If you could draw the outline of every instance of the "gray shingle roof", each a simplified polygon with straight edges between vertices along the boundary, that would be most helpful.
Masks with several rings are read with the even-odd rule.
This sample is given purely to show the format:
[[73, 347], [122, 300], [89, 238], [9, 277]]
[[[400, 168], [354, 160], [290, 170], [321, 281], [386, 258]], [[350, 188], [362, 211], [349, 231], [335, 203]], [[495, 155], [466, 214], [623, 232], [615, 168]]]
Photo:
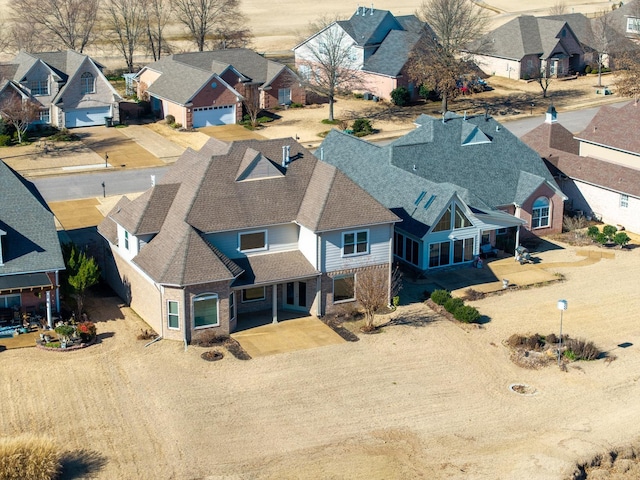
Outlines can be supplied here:
[[[538, 154], [493, 119], [481, 116], [464, 119], [460, 117], [449, 118], [446, 122], [424, 115], [416, 120], [419, 127], [387, 146], [379, 147], [336, 131], [331, 131], [319, 149], [327, 162], [338, 167], [348, 176], [404, 220], [398, 227], [421, 236], [438, 217], [455, 194], [470, 207], [493, 214], [495, 208], [516, 203], [521, 204], [541, 183], [548, 182], [556, 191], [560, 191]], [[470, 126], [476, 127], [490, 142], [462, 144], [462, 131]]]
[[368, 7], [363, 15], [361, 8], [348, 20], [338, 22], [357, 44], [361, 46], [380, 44], [387, 35], [390, 30], [403, 30], [402, 25], [397, 20], [389, 11], [374, 9], [373, 14]]
[[402, 69], [407, 62], [411, 51], [420, 38], [421, 33], [403, 31], [399, 30], [391, 30], [380, 46], [373, 55], [368, 58], [363, 67], [364, 71], [371, 72], [394, 77], [400, 74]]
[[0, 266], [0, 275], [61, 270], [65, 268], [53, 215], [34, 185], [27, 181], [16, 172], [0, 160], [0, 190], [2, 197], [0, 204], [0, 230], [7, 232], [2, 237], [3, 258], [4, 264]]
[[236, 279], [232, 286], [235, 287], [247, 285], [262, 285], [308, 277], [316, 276], [320, 274], [309, 262], [300, 251], [291, 251], [264, 255], [258, 255], [234, 260], [243, 271], [242, 275]]

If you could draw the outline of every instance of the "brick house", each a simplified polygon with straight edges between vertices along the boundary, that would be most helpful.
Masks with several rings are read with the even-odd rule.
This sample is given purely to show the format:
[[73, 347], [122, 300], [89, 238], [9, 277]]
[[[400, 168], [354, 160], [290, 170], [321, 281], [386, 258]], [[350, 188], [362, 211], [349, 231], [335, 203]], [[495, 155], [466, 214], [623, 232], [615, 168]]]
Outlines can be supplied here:
[[305, 103], [305, 93], [295, 73], [285, 65], [268, 59], [249, 49], [238, 48], [201, 52], [194, 52], [170, 55], [144, 67], [134, 78], [138, 85], [138, 97], [150, 99], [152, 109], [159, 118], [164, 118], [169, 114], [174, 116], [177, 122], [188, 128], [238, 123], [243, 119], [243, 99], [255, 98], [260, 108], [265, 109], [293, 103]]
[[105, 276], [116, 291], [161, 337], [189, 342], [208, 330], [227, 334], [244, 326], [253, 312], [268, 311], [275, 323], [284, 309], [319, 316], [356, 303], [359, 282], [374, 268], [391, 272], [393, 223], [399, 219], [335, 168], [318, 160], [308, 151], [292, 139], [234, 142], [229, 144], [212, 139], [198, 152], [187, 150], [156, 185], [133, 201], [123, 198], [97, 228], [106, 241], [113, 261], [104, 268]]
[[19, 52], [11, 62], [0, 65], [0, 78], [3, 82], [0, 93], [9, 92], [6, 88], [9, 83], [41, 107], [39, 120], [33, 123], [48, 124], [62, 128], [105, 125], [105, 117], [111, 117], [116, 123], [119, 119], [118, 103], [122, 100], [102, 72], [104, 67], [86, 55], [70, 50], [65, 51], [36, 53]]
[[550, 107], [544, 123], [522, 137], [523, 141], [535, 149], [545, 161], [568, 199], [570, 209], [610, 224], [623, 226], [630, 231], [640, 233], [640, 143], [636, 134], [640, 121], [640, 107], [632, 102], [620, 108], [606, 106], [601, 108], [591, 122], [582, 132], [574, 135], [558, 122], [555, 108]]
[[53, 215], [34, 185], [23, 178], [0, 159], [0, 190], [2, 194], [0, 205], [0, 324], [13, 319], [11, 312], [38, 312], [47, 318], [48, 324], [52, 326], [52, 311], [60, 311], [59, 286], [59, 272], [65, 269], [63, 258]]
[[538, 154], [492, 118], [483, 116], [463, 117], [450, 113], [441, 119], [421, 115], [416, 121], [417, 128], [388, 145], [382, 147], [336, 130], [332, 130], [315, 153], [327, 162], [337, 167], [356, 183], [403, 220], [395, 225], [394, 257], [422, 271], [447, 266], [469, 264], [486, 249], [496, 248], [512, 253], [523, 239], [560, 232], [562, 227], [564, 196]]

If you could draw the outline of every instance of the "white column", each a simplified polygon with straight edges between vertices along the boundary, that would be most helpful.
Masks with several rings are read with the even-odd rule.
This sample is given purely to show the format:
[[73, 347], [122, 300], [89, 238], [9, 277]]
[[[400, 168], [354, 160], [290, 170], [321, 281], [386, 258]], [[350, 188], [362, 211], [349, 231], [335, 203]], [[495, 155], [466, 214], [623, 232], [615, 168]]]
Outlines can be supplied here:
[[56, 312], [60, 313], [60, 291], [59, 276], [59, 272], [57, 269], [55, 272], [55, 280], [56, 288], [55, 292], [56, 296]]
[[46, 294], [46, 309], [47, 323], [50, 329], [53, 329], [52, 313], [51, 304], [51, 291], [47, 289]]
[[277, 284], [273, 284], [275, 285], [272, 285], [272, 315], [273, 319], [272, 323], [276, 324], [277, 322], [278, 324], [277, 303]]

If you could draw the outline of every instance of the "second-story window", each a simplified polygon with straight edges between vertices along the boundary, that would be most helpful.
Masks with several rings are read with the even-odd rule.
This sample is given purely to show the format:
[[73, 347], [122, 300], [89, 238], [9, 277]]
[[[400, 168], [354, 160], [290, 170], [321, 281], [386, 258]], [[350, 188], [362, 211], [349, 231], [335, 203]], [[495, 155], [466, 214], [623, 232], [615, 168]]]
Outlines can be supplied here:
[[369, 253], [368, 231], [366, 230], [359, 231], [347, 232], [343, 233], [343, 256], [349, 256]]
[[29, 82], [29, 86], [32, 95], [37, 96], [42, 96], [49, 95], [49, 85], [47, 80], [33, 80]]
[[243, 233], [239, 233], [239, 250], [242, 252], [247, 252], [265, 250], [267, 249], [267, 234], [266, 229], [262, 231], [258, 231]]
[[89, 72], [86, 72], [81, 75], [81, 92], [83, 95], [86, 94], [95, 93], [95, 78], [93, 74]]

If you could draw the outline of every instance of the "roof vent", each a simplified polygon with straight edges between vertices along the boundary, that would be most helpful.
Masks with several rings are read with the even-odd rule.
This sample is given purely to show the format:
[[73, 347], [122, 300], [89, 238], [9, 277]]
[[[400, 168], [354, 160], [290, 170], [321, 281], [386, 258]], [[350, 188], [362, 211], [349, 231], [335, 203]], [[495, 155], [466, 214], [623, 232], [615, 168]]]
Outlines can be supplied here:
[[496, 125], [496, 132], [499, 132], [501, 129], [500, 125]]
[[290, 162], [290, 147], [289, 145], [285, 145], [281, 148], [283, 149], [282, 165], [285, 169]]
[[357, 4], [357, 8], [355, 14], [357, 17], [360, 13], [360, 6], [361, 5]]
[[464, 114], [463, 120], [466, 121], [467, 121], [467, 113], [465, 109]]
[[374, 11], [374, 6], [372, 2], [371, 5], [370, 15], [373, 15]]
[[414, 163], [412, 169], [414, 172], [417, 171], [417, 167]]

